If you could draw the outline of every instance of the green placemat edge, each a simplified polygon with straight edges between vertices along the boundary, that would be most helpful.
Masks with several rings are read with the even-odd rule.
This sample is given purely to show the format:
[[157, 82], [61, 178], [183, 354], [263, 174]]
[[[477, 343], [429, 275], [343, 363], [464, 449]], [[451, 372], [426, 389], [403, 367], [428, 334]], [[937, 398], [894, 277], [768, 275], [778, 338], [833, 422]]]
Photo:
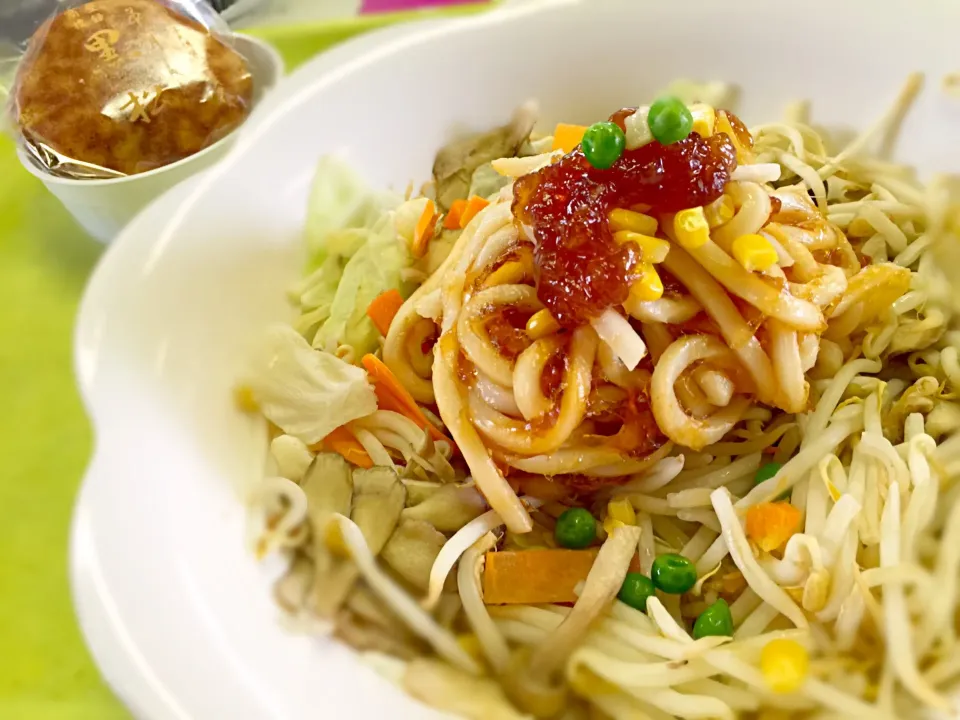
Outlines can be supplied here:
[[488, 10], [492, 5], [488, 1], [445, 8], [416, 10], [394, 13], [373, 14], [338, 20], [290, 25], [286, 24], [266, 25], [242, 30], [242, 32], [269, 42], [276, 47], [285, 61], [288, 71], [292, 71], [317, 54], [335, 45], [362, 34], [399, 23], [426, 19], [465, 16]]

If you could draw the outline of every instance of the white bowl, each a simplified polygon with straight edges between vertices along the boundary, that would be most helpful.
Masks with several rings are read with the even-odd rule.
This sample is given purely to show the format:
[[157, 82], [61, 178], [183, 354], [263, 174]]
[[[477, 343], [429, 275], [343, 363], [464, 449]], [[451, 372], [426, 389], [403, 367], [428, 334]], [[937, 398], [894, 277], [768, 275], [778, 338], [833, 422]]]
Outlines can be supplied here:
[[[24, 167], [43, 182], [47, 189], [56, 196], [84, 229], [92, 236], [102, 242], [110, 242], [123, 227], [152, 201], [186, 178], [211, 166], [225, 156], [239, 134], [235, 131], [201, 151], [179, 161], [151, 171], [127, 177], [101, 180], [84, 180], [58, 177], [44, 170], [22, 149], [18, 149], [18, 155]], [[247, 59], [254, 85], [252, 104], [254, 110], [283, 75], [283, 60], [272, 46], [258, 39], [242, 35], [234, 35], [235, 48]]]
[[547, 121], [587, 122], [648, 97], [677, 77], [730, 80], [743, 86], [742, 114], [749, 124], [777, 118], [790, 100], [809, 97], [818, 123], [864, 128], [885, 110], [909, 71], [926, 71], [929, 85], [906, 121], [898, 154], [928, 172], [960, 168], [960, 103], [939, 93], [939, 78], [960, 66], [960, 47], [954, 41], [960, 6], [938, 3], [808, 0], [802, 6], [758, 0], [736, 2], [638, 3], [633, 0], [560, 1], [525, 4], [392, 36], [383, 45], [331, 68], [321, 63], [300, 71], [301, 89], [248, 129], [227, 159], [138, 218], [110, 249], [96, 272], [82, 306], [76, 341], [76, 373], [97, 434], [97, 450], [84, 483], [73, 532], [72, 575], [82, 629], [105, 676], [140, 718], [298, 719], [310, 717], [436, 717], [373, 674], [336, 642], [301, 637], [284, 630], [270, 595], [272, 568], [257, 566], [244, 545], [243, 489], [259, 477], [265, 450], [263, 427], [232, 409], [231, 388], [266, 324], [289, 317], [283, 292], [298, 276], [305, 205], [316, 159], [326, 152], [340, 152], [373, 183], [400, 187], [428, 176], [435, 150], [458, 124], [481, 129], [503, 121], [515, 106], [532, 96], [540, 100]]

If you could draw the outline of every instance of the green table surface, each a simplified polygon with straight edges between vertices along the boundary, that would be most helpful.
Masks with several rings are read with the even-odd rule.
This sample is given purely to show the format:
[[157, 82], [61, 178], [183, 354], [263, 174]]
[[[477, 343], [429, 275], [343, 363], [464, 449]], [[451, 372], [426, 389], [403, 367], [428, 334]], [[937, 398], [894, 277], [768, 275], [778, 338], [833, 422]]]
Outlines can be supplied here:
[[[70, 517], [78, 486], [92, 447], [92, 434], [75, 387], [72, 369], [72, 336], [76, 311], [86, 281], [104, 248], [87, 236], [42, 185], [19, 165], [12, 140], [0, 135], [0, 463], [0, 718], [12, 720], [110, 720], [130, 717], [102, 681], [83, 642], [72, 607], [68, 581], [67, 553]], [[277, 45], [290, 69], [328, 47], [354, 35], [420, 14], [372, 16], [319, 25], [261, 29], [254, 32]], [[468, 6], [444, 12], [471, 12], [477, 8]]]

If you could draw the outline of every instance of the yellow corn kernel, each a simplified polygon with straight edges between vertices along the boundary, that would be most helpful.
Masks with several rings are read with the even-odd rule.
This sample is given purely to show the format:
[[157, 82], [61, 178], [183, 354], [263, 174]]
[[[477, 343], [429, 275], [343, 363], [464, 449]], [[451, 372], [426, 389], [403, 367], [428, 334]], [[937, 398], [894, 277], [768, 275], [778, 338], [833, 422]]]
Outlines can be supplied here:
[[643, 213], [625, 209], [619, 208], [611, 211], [608, 216], [611, 230], [615, 232], [622, 231], [629, 231], [651, 236], [656, 234], [658, 227], [658, 221], [654, 218]]
[[620, 498], [609, 501], [607, 508], [607, 513], [608, 517], [616, 519], [627, 525], [635, 525], [637, 520], [635, 510], [629, 500], [625, 498]]
[[511, 261], [503, 264], [487, 277], [483, 283], [483, 287], [492, 287], [497, 285], [512, 284], [517, 284], [521, 282], [526, 275], [526, 265], [519, 261]]
[[847, 228], [847, 235], [856, 238], [868, 238], [874, 235], [876, 231], [870, 223], [861, 217], [858, 217], [851, 221]]
[[607, 517], [602, 524], [603, 529], [607, 537], [613, 534], [614, 530], [620, 527], [625, 527], [626, 523], [610, 517]]
[[677, 212], [673, 221], [674, 231], [679, 244], [686, 249], [695, 249], [704, 245], [709, 239], [709, 226], [702, 207], [697, 207]]
[[723, 195], [712, 203], [704, 207], [705, 216], [711, 229], [718, 227], [730, 221], [735, 216], [735, 207], [732, 199], [727, 195]]
[[705, 138], [713, 135], [715, 127], [716, 113], [713, 107], [700, 103], [689, 106], [693, 119], [693, 124], [692, 131], [697, 132], [700, 136]]
[[776, 251], [771, 243], [765, 237], [755, 234], [747, 234], [734, 239], [732, 246], [733, 253], [738, 262], [748, 271], [765, 271], [777, 264], [778, 258]]
[[643, 302], [657, 300], [663, 296], [664, 288], [662, 281], [654, 266], [646, 263], [641, 266], [641, 275], [639, 279], [634, 282], [630, 289], [630, 294], [638, 300]]
[[545, 308], [531, 316], [526, 325], [526, 332], [534, 340], [542, 338], [554, 333], [560, 328], [559, 324], [549, 311]]
[[643, 262], [650, 264], [654, 264], [661, 263], [665, 260], [670, 249], [670, 245], [668, 241], [663, 239], [650, 236], [627, 230], [622, 230], [614, 233], [614, 240], [620, 244], [632, 242], [638, 245], [641, 249]]
[[260, 411], [260, 407], [251, 388], [245, 385], [239, 385], [234, 388], [234, 400], [238, 408], [245, 412], [252, 413]]
[[797, 691], [803, 684], [808, 674], [809, 668], [809, 656], [806, 649], [800, 644], [795, 641], [786, 639], [777, 639], [769, 642], [762, 649], [760, 659], [760, 667], [765, 680], [770, 689], [777, 693], [791, 693]]
[[463, 650], [475, 660], [481, 663], [485, 661], [484, 655], [479, 641], [477, 637], [474, 633], [461, 633], [456, 636], [457, 643]]
[[326, 525], [324, 533], [324, 540], [327, 547], [334, 555], [343, 558], [350, 558], [351, 554], [344, 540], [339, 522], [332, 520]]

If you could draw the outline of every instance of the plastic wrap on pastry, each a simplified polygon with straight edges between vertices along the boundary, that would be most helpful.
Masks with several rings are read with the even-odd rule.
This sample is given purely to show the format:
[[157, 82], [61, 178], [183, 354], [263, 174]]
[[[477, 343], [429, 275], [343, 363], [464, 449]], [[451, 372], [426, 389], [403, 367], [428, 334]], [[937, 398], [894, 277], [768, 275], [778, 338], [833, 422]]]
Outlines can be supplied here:
[[58, 175], [73, 177], [117, 177], [150, 171], [193, 155], [226, 136], [245, 120], [250, 108], [254, 85], [245, 60], [229, 44], [229, 40], [203, 23], [202, 13], [187, 12], [183, 2], [155, 0], [96, 0], [64, 10], [43, 24], [32, 37], [17, 70], [11, 94], [11, 117], [25, 148], [41, 166]]

